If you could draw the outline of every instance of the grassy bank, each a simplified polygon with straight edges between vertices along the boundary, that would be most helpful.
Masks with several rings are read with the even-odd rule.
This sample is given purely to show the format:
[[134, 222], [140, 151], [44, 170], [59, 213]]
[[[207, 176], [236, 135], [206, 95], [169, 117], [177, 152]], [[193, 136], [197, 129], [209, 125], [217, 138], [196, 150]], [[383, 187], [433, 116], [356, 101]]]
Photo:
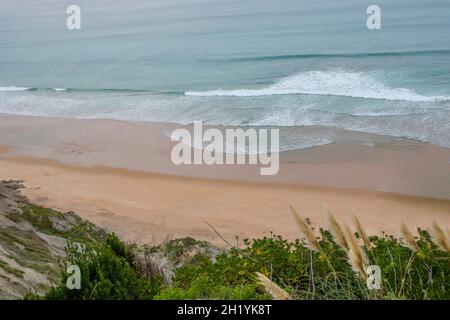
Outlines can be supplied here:
[[[199, 250], [194, 255], [189, 248], [201, 244], [192, 239], [177, 241], [165, 245], [165, 257], [171, 259], [183, 259], [184, 263], [176, 268], [169, 284], [153, 260], [145, 259], [142, 249], [122, 243], [114, 234], [101, 241], [84, 241], [82, 250], [76, 245], [68, 245], [65, 264], [81, 266], [82, 285], [80, 290], [68, 290], [66, 284], [68, 275], [63, 271], [60, 284], [41, 297], [29, 294], [26, 298], [61, 299], [266, 299], [270, 298], [287, 299], [450, 299], [450, 271], [449, 234], [436, 224], [431, 224], [429, 231], [419, 229], [416, 236], [403, 225], [399, 227], [403, 236], [400, 240], [390, 235], [368, 236], [356, 218], [353, 227], [339, 224], [330, 211], [328, 215], [329, 229], [312, 230], [308, 219], [303, 219], [294, 211], [299, 227], [299, 239], [292, 242], [275, 235], [261, 239], [247, 240], [242, 248], [233, 247], [215, 256], [204, 254]], [[366, 268], [371, 265], [377, 265], [381, 272], [380, 289], [368, 289], [367, 282], [371, 277]]]

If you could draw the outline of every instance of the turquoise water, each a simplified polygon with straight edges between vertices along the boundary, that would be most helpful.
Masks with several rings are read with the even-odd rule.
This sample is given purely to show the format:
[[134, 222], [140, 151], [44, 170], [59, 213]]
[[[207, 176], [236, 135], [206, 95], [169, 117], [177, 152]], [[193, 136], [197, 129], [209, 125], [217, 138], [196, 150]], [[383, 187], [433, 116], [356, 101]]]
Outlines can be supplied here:
[[[210, 0], [96, 1], [2, 0], [0, 4], [0, 113], [86, 118], [105, 118], [148, 121], [168, 121], [186, 124], [199, 119], [214, 125], [274, 126], [291, 127], [319, 125], [401, 137], [410, 137], [450, 147], [450, 1], [446, 0], [276, 0]], [[82, 9], [82, 29], [75, 31], [66, 30], [66, 6], [76, 3]], [[366, 29], [366, 7], [375, 3], [381, 7], [382, 30]], [[332, 142], [333, 136], [312, 136], [292, 141], [285, 149], [300, 148]]]

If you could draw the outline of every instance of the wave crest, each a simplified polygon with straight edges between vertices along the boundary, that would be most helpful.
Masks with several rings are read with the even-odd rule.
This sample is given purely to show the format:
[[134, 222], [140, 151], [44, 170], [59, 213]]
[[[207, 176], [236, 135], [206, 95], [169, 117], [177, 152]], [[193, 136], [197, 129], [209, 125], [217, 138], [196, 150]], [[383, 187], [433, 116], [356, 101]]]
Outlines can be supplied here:
[[392, 100], [408, 101], [415, 102], [438, 101], [445, 101], [450, 100], [450, 97], [442, 96], [424, 96], [405, 88], [391, 88], [374, 78], [365, 74], [357, 72], [331, 71], [310, 71], [283, 78], [269, 87], [258, 89], [217, 90], [205, 91], [187, 91], [184, 95], [191, 96], [252, 97], [261, 96], [299, 94], [312, 95], [324, 95], [371, 99]]
[[0, 86], [0, 92], [13, 91], [27, 91], [32, 89], [27, 87], [22, 87], [10, 86], [4, 87]]
[[329, 54], [323, 53], [290, 54], [282, 55], [254, 56], [247, 56], [223, 59], [204, 59], [205, 62], [243, 62], [266, 61], [291, 60], [298, 59], [328, 58], [359, 58], [382, 57], [411, 56], [434, 55], [445, 55], [450, 53], [450, 50], [444, 50], [429, 50], [407, 51], [398, 51], [376, 52], [345, 53], [333, 53]]

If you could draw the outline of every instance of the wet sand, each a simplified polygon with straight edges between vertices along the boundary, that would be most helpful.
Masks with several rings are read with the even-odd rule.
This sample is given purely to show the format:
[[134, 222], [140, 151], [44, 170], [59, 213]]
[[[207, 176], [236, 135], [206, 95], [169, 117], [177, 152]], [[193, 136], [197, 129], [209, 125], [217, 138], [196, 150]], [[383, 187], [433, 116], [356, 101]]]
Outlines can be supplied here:
[[425, 227], [435, 220], [446, 227], [450, 227], [450, 150], [410, 140], [353, 134], [344, 131], [335, 144], [282, 153], [279, 175], [267, 177], [259, 176], [259, 166], [208, 166], [204, 165], [176, 166], [170, 162], [170, 152], [173, 145], [166, 135], [178, 125], [157, 123], [136, 123], [107, 120], [78, 120], [25, 117], [2, 115], [0, 119], [0, 144], [4, 147], [0, 156], [0, 179], [24, 179], [27, 187], [24, 193], [34, 202], [64, 211], [75, 211], [82, 216], [117, 233], [126, 240], [142, 243], [158, 243], [167, 239], [189, 236], [210, 241], [219, 245], [225, 244], [206, 223], [212, 224], [229, 242], [234, 242], [237, 235], [239, 239], [259, 237], [273, 232], [291, 238], [298, 237], [298, 230], [289, 211], [290, 204], [315, 223], [323, 225], [322, 207], [325, 202], [331, 207], [340, 221], [349, 221], [349, 207], [353, 208], [368, 231], [396, 233], [402, 220], [412, 227]]

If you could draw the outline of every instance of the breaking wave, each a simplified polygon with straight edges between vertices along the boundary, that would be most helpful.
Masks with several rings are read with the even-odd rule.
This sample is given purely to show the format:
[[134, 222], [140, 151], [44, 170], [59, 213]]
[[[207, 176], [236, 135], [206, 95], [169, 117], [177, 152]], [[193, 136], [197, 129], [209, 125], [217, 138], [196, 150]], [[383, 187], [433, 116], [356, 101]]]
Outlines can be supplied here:
[[203, 91], [187, 91], [184, 95], [191, 96], [252, 97], [261, 96], [284, 95], [297, 94], [338, 96], [369, 99], [394, 100], [417, 102], [444, 101], [450, 100], [450, 97], [444, 96], [426, 96], [418, 94], [409, 89], [403, 88], [392, 88], [373, 77], [357, 72], [333, 71], [311, 71], [283, 78], [269, 87], [254, 89], [217, 90]]

